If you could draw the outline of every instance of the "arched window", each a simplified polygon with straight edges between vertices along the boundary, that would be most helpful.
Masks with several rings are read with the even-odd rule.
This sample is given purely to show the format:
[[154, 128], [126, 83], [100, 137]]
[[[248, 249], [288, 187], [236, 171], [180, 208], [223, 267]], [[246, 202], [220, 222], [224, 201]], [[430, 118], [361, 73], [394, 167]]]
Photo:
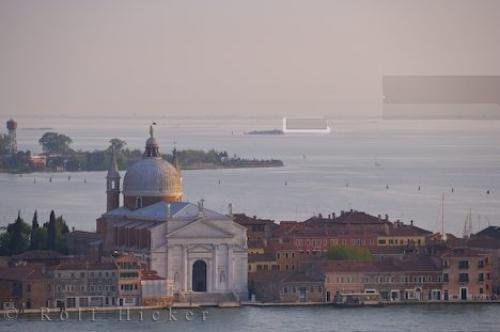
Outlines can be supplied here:
[[142, 208], [143, 204], [142, 199], [142, 197], [137, 197], [136, 202], [136, 208]]

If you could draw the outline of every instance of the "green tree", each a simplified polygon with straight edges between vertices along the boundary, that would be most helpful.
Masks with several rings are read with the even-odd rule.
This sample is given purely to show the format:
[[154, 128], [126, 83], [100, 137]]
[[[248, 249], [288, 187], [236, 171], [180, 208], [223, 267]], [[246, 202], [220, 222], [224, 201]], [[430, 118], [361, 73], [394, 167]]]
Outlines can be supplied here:
[[345, 245], [339, 245], [332, 247], [328, 250], [327, 255], [328, 259], [335, 260], [351, 260], [364, 261], [368, 261], [372, 260], [372, 256], [369, 250], [365, 248], [361, 247], [357, 247]]
[[14, 223], [8, 225], [5, 233], [0, 236], [0, 250], [1, 254], [6, 255], [15, 255], [21, 253], [25, 251], [29, 248], [30, 242], [30, 236], [31, 230], [29, 225], [24, 222], [20, 215], [18, 211], [18, 215]]
[[110, 145], [111, 146], [107, 149], [110, 150], [114, 149], [115, 153], [119, 154], [125, 147], [127, 143], [123, 140], [116, 138], [114, 138], [109, 141]]
[[46, 249], [53, 250], [57, 251], [61, 253], [66, 253], [67, 250], [65, 240], [65, 234], [69, 232], [69, 229], [65, 221], [62, 216], [56, 217], [55, 212], [52, 210], [50, 214], [49, 222], [44, 224], [44, 228], [46, 229]]
[[72, 142], [71, 138], [63, 134], [59, 134], [54, 132], [46, 132], [39, 140], [39, 144], [42, 145], [44, 152], [51, 153], [64, 153], [70, 150], [69, 146]]
[[46, 240], [47, 236], [46, 229], [44, 228], [39, 227], [38, 218], [38, 214], [36, 210], [35, 211], [33, 217], [31, 229], [30, 247], [28, 248], [31, 250], [38, 250], [45, 249], [47, 238]]
[[8, 135], [4, 134], [0, 134], [0, 155], [5, 153], [8, 151], [9, 145], [10, 140], [9, 139]]
[[54, 210], [53, 209], [50, 213], [49, 221], [47, 224], [47, 243], [46, 248], [50, 250], [55, 250], [56, 246], [56, 231], [57, 233], [56, 226], [56, 219]]

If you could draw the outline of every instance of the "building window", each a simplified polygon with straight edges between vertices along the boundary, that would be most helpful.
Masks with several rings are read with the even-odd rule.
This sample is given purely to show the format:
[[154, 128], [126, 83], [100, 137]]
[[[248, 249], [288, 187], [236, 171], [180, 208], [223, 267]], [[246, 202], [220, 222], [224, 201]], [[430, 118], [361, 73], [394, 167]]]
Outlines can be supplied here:
[[136, 208], [142, 208], [143, 204], [142, 197], [137, 197], [136, 202]]
[[484, 268], [484, 261], [482, 260], [481, 259], [478, 263], [478, 268]]
[[466, 260], [462, 260], [460, 261], [459, 262], [459, 269], [468, 269], [469, 267], [469, 262]]
[[479, 273], [478, 277], [478, 281], [480, 282], [484, 281], [484, 274], [483, 273]]
[[459, 282], [465, 283], [469, 281], [468, 274], [469, 273], [460, 273], [459, 276]]
[[444, 273], [443, 276], [443, 282], [448, 282], [449, 280], [449, 278], [448, 273]]

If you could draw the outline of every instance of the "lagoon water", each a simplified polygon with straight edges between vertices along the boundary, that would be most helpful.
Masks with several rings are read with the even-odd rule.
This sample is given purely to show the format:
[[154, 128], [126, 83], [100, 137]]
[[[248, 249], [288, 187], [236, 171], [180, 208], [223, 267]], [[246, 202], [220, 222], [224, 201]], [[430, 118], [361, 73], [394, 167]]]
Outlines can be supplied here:
[[[441, 197], [445, 192], [445, 231], [461, 235], [467, 213], [471, 208], [474, 230], [490, 225], [500, 225], [500, 121], [344, 119], [333, 121], [333, 132], [329, 135], [250, 136], [243, 133], [250, 130], [280, 128], [280, 118], [155, 118], [158, 124], [156, 131], [163, 152], [171, 149], [175, 140], [179, 149], [215, 149], [250, 158], [278, 158], [285, 162], [284, 168], [183, 171], [185, 199], [195, 201], [204, 198], [206, 207], [225, 212], [228, 203], [232, 201], [235, 211], [278, 220], [302, 220], [318, 213], [325, 215], [342, 210], [354, 209], [366, 211], [375, 215], [387, 213], [391, 219], [414, 220], [417, 225], [435, 231], [441, 231]], [[33, 211], [37, 209], [42, 220], [47, 219], [50, 210], [55, 209], [57, 214], [63, 214], [69, 225], [78, 229], [91, 230], [95, 228], [95, 219], [105, 210], [105, 172], [91, 172], [87, 173], [71, 173], [0, 174], [0, 226], [4, 226], [15, 218], [19, 209], [26, 220], [30, 222]], [[19, 118], [18, 142], [19, 148], [40, 151], [38, 140], [48, 128], [69, 135], [73, 140], [73, 148], [86, 150], [106, 147], [110, 138], [116, 137], [126, 140], [129, 148], [142, 148], [148, 133], [149, 118]]]
[[195, 309], [191, 321], [185, 321], [186, 310], [176, 309], [174, 314], [178, 321], [171, 321], [168, 311], [159, 311], [158, 320], [153, 320], [153, 311], [143, 311], [143, 321], [140, 321], [138, 314], [131, 313], [130, 320], [119, 320], [119, 313], [96, 313], [95, 321], [91, 321], [90, 314], [82, 314], [82, 320], [78, 321], [75, 313], [65, 321], [60, 321], [57, 314], [51, 315], [52, 321], [41, 321], [40, 316], [22, 317], [16, 320], [6, 320], [0, 317], [0, 331], [11, 331], [18, 330], [27, 332], [44, 331], [140, 331], [220, 331], [311, 331], [315, 332], [330, 331], [368, 331], [372, 332], [385, 331], [433, 331], [448, 332], [471, 331], [498, 331], [500, 327], [500, 305], [449, 305], [429, 304], [424, 305], [389, 306], [380, 308], [363, 308], [337, 309], [330, 307], [245, 307], [236, 309], [224, 309], [206, 308], [206, 319], [202, 321], [202, 314]]

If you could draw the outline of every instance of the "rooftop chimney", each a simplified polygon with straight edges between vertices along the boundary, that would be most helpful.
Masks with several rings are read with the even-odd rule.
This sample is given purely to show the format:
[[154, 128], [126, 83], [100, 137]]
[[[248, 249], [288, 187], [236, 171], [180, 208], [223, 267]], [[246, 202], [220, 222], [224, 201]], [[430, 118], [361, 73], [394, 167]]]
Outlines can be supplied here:
[[389, 219], [389, 218], [388, 214], [385, 214], [385, 221], [388, 221]]
[[412, 220], [410, 220], [410, 225], [413, 226], [414, 225], [414, 221]]
[[233, 216], [233, 210], [232, 203], [229, 203], [228, 206], [228, 215], [231, 219]]

